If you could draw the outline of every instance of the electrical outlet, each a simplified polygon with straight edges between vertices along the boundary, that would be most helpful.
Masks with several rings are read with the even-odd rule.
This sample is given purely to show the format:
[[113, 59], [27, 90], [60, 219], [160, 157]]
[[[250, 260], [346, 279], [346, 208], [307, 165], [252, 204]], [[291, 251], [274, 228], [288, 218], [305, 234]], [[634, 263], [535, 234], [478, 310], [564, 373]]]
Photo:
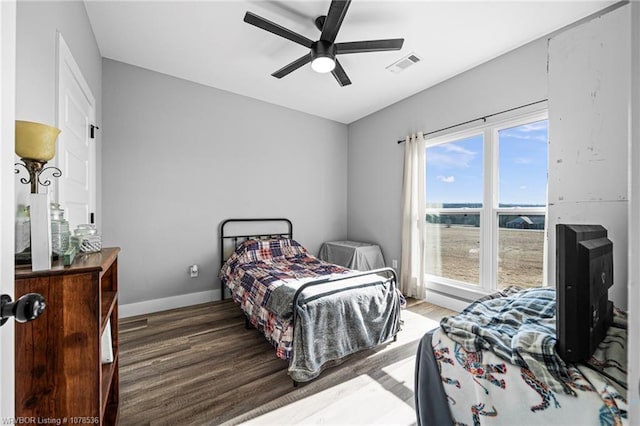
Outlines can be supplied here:
[[189, 273], [191, 278], [199, 277], [198, 276], [199, 272], [198, 265], [194, 264], [189, 267]]
[[398, 261], [397, 259], [393, 259], [392, 262], [392, 268], [397, 269], [398, 265]]

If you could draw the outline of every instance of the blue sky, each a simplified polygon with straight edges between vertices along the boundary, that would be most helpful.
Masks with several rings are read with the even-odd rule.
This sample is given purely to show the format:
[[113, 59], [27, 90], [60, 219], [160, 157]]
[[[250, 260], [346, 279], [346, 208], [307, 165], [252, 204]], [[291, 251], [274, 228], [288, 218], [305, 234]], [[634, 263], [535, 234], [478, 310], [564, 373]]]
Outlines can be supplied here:
[[[499, 204], [527, 204], [546, 205], [547, 170], [548, 122], [544, 120], [499, 131]], [[482, 203], [482, 166], [483, 162], [482, 135], [479, 135], [427, 148], [426, 163], [427, 203]]]

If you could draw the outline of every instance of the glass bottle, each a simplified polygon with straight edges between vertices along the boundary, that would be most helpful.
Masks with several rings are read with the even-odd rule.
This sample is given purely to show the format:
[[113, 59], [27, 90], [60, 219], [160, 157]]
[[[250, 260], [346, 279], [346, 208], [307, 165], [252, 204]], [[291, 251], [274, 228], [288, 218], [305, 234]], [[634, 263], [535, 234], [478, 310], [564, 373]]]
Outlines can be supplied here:
[[15, 231], [15, 253], [21, 253], [26, 250], [30, 247], [30, 221], [29, 208], [28, 206], [20, 205], [16, 214]]
[[58, 203], [51, 203], [50, 210], [52, 242], [52, 252], [60, 256], [65, 254], [64, 253], [68, 250], [70, 238], [69, 223], [64, 217], [64, 209], [62, 209]]

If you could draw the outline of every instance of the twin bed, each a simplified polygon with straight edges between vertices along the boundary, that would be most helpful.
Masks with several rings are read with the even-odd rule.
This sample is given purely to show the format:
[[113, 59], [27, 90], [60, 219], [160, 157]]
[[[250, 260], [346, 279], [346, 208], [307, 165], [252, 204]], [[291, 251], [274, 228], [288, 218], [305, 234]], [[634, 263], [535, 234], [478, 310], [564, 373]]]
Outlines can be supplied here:
[[[288, 372], [295, 384], [314, 379], [327, 367], [360, 350], [369, 349], [395, 338], [400, 329], [400, 311], [402, 296], [398, 291], [396, 274], [391, 267], [361, 272], [319, 260], [293, 239], [292, 224], [288, 219], [230, 219], [223, 222], [220, 227], [221, 265], [220, 277], [222, 284], [230, 289], [232, 297], [246, 315], [247, 323], [257, 328], [275, 348], [277, 357], [290, 361]], [[233, 225], [270, 224], [284, 230], [273, 232], [232, 232]]]

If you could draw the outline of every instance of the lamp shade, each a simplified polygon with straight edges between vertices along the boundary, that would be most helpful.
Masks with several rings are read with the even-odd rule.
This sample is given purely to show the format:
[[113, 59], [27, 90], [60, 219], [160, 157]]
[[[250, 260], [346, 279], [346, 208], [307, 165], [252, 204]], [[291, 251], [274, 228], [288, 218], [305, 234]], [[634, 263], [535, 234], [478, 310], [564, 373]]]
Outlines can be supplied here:
[[311, 65], [313, 70], [319, 73], [327, 73], [333, 71], [335, 68], [335, 62], [333, 58], [329, 57], [317, 57], [312, 61]]
[[15, 125], [15, 152], [21, 158], [30, 159], [40, 161], [50, 161], [55, 155], [55, 145], [57, 137], [60, 132], [60, 129], [40, 123], [16, 120]]

